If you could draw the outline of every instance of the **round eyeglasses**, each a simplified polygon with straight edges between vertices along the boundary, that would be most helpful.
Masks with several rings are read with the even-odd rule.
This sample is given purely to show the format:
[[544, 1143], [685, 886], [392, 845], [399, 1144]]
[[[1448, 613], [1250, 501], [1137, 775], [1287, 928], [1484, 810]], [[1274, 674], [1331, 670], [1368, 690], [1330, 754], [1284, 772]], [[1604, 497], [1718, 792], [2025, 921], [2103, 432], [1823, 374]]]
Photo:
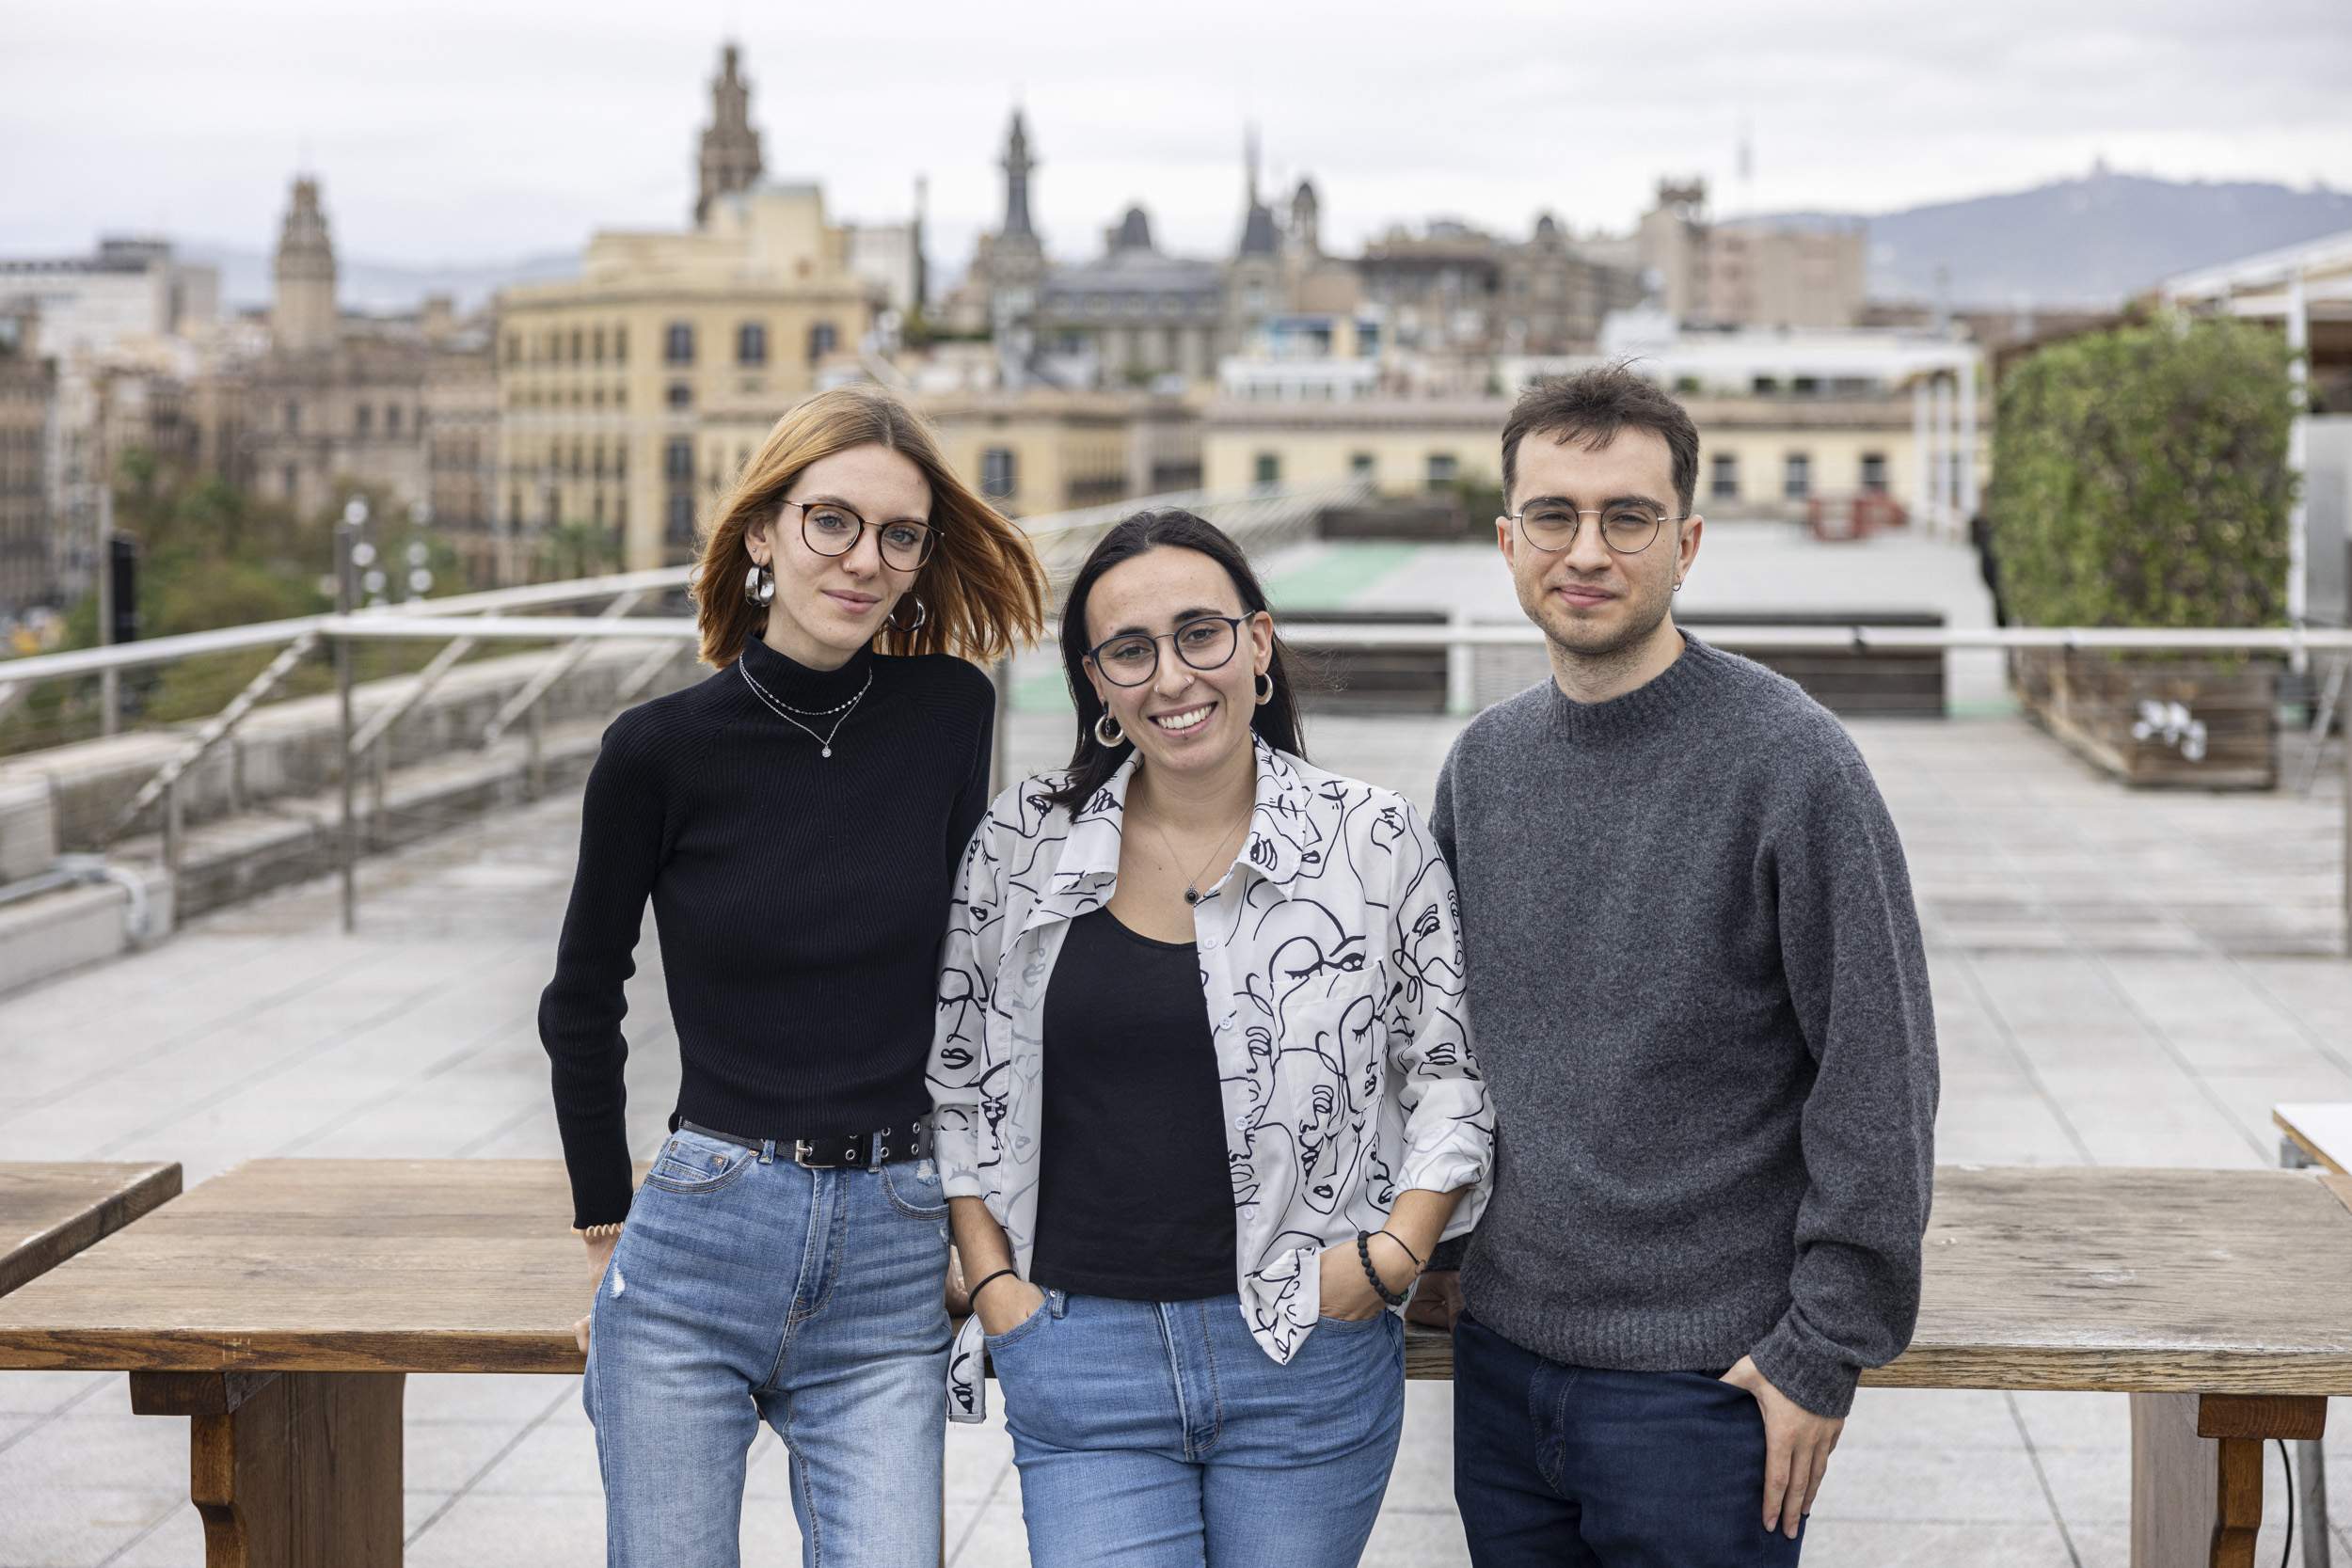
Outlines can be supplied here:
[[1152, 679], [1159, 668], [1159, 645], [1163, 641], [1170, 642], [1181, 661], [1196, 671], [1218, 669], [1231, 660], [1238, 645], [1238, 628], [1251, 617], [1200, 616], [1186, 621], [1170, 633], [1157, 636], [1139, 633], [1120, 634], [1105, 640], [1086, 655], [1108, 682], [1123, 688], [1142, 685]]
[[1532, 502], [1523, 513], [1504, 515], [1518, 523], [1522, 537], [1534, 547], [1549, 553], [1558, 553], [1571, 547], [1585, 516], [1596, 517], [1603, 544], [1613, 553], [1624, 555], [1639, 554], [1654, 541], [1663, 523], [1689, 520], [1689, 514], [1668, 518], [1661, 507], [1646, 501], [1616, 501], [1598, 509], [1578, 509], [1565, 500], [1546, 499]]
[[802, 536], [810, 550], [833, 558], [850, 552], [869, 527], [877, 532], [882, 561], [895, 569], [913, 572], [926, 564], [936, 546], [940, 531], [927, 524], [906, 520], [876, 525], [868, 522], [853, 510], [834, 501], [799, 502], [785, 499], [780, 504], [802, 509]]

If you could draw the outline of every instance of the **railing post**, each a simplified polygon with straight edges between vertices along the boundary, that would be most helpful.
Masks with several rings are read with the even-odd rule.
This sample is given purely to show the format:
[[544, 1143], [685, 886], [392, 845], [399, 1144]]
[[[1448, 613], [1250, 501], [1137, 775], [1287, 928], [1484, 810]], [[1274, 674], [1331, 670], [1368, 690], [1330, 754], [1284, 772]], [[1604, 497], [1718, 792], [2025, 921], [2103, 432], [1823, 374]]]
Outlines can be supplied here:
[[527, 752], [525, 774], [526, 799], [535, 800], [545, 793], [543, 711], [542, 705], [534, 703], [526, 714], [526, 733]]
[[1010, 737], [1010, 713], [1013, 689], [1011, 656], [1008, 654], [992, 665], [991, 675], [995, 690], [990, 794], [992, 800], [1007, 786], [1010, 777], [1008, 751]]
[[[351, 745], [354, 736], [353, 646], [350, 639], [337, 632], [332, 639], [339, 704], [339, 743], [337, 749], [340, 799], [338, 847], [342, 929], [347, 935], [356, 931], [358, 843]], [[335, 529], [337, 603], [339, 616], [351, 614], [356, 599], [352, 548], [358, 530], [346, 520]]]
[[1447, 645], [1447, 712], [1458, 716], [1473, 713], [1476, 705], [1474, 669], [1475, 651], [1462, 637], [1471, 624], [1469, 611], [1456, 606], [1449, 612], [1448, 625], [1453, 635]]
[[163, 857], [166, 872], [176, 884], [183, 863], [183, 797], [178, 778], [174, 778], [166, 787], [163, 820]]

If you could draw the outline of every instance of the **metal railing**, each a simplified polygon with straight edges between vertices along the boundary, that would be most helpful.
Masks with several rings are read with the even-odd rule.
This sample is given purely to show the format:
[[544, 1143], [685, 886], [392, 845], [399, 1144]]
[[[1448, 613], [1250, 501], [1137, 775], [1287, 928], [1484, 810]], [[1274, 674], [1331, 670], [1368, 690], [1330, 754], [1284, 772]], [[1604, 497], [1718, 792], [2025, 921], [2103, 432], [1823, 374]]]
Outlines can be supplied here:
[[[356, 927], [358, 843], [355, 780], [371, 763], [375, 810], [383, 812], [391, 733], [474, 648], [499, 642], [562, 642], [564, 647], [510, 695], [481, 733], [485, 748], [524, 724], [527, 780], [541, 777], [539, 714], [546, 696], [597, 641], [647, 643], [648, 655], [620, 683], [618, 701], [633, 701], [700, 633], [691, 617], [632, 617], [645, 599], [691, 586], [692, 568], [681, 566], [420, 600], [0, 662], [0, 711], [37, 682], [165, 665], [200, 656], [277, 646], [280, 655], [183, 743], [116, 816], [103, 842], [108, 847], [158, 805], [166, 865], [176, 874], [181, 851], [180, 784], [312, 652], [324, 645], [337, 660], [340, 717], [338, 853], [345, 930]], [[1706, 629], [1708, 642], [1733, 651], [1824, 650], [1991, 651], [2019, 649], [2150, 651], [2352, 657], [2352, 630], [2334, 628], [1964, 628], [1855, 624], [1843, 626], [1715, 625]], [[1057, 592], [1107, 527], [1145, 506], [1183, 506], [1214, 518], [1248, 548], [1262, 550], [1305, 536], [1319, 511], [1361, 500], [1368, 486], [1353, 482], [1316, 489], [1174, 493], [1033, 519], [1025, 523]], [[1457, 611], [1446, 624], [1291, 623], [1283, 633], [1294, 645], [1322, 649], [1444, 649], [1448, 656], [1450, 706], [1468, 708], [1470, 657], [1479, 647], [1542, 647], [1543, 632], [1525, 623], [1482, 626]], [[405, 689], [361, 719], [356, 712], [351, 652], [366, 642], [445, 641]], [[2352, 744], [2347, 744], [2344, 863], [2347, 948], [2352, 951]], [[999, 664], [998, 758], [1006, 755], [1009, 667]], [[353, 598], [348, 540], [339, 532], [339, 575], [345, 605]], [[520, 613], [598, 602], [594, 616]]]

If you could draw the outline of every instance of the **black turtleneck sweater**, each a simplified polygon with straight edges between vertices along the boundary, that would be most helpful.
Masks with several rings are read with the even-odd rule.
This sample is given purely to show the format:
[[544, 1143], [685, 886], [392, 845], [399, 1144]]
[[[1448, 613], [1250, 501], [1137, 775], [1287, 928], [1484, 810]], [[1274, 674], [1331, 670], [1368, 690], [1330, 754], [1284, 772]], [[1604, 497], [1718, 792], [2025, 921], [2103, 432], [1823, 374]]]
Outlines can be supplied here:
[[[632, 1170], [624, 1125], [624, 987], [650, 895], [683, 1068], [673, 1117], [747, 1137], [814, 1137], [908, 1127], [930, 1109], [924, 1076], [953, 874], [988, 802], [994, 691], [982, 671], [951, 656], [880, 657], [864, 650], [837, 672], [809, 670], [753, 640], [739, 665], [623, 713], [608, 729], [585, 789], [581, 848], [553, 974], [537, 1015], [580, 1227], [622, 1220], [631, 1204]], [[832, 755], [767, 705], [752, 680], [832, 741]], [[857, 695], [847, 715], [818, 716]]]

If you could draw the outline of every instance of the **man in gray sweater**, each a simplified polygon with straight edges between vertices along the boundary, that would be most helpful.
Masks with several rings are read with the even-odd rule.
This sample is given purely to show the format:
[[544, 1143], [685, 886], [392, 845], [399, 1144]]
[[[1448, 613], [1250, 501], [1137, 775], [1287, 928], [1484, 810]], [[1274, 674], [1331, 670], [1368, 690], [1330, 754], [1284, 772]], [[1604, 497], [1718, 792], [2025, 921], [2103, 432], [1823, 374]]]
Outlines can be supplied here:
[[1682, 407], [1638, 374], [1611, 368], [1536, 385], [1517, 404], [1503, 433], [1500, 546], [1526, 613], [1545, 631], [1554, 677], [1475, 718], [1446, 759], [1431, 825], [1459, 883], [1471, 1031], [1500, 1115], [1497, 1189], [1459, 1266], [1429, 1275], [1417, 1314], [1455, 1320], [1456, 1494], [1476, 1566], [1791, 1563], [1861, 1370], [1899, 1354], [1915, 1324], [1931, 1190], [1937, 1069], [1927, 971], [1902, 851], [1871, 774], [1839, 723], [1791, 682], [1677, 630], [1669, 607], [1698, 555], [1697, 433]]

